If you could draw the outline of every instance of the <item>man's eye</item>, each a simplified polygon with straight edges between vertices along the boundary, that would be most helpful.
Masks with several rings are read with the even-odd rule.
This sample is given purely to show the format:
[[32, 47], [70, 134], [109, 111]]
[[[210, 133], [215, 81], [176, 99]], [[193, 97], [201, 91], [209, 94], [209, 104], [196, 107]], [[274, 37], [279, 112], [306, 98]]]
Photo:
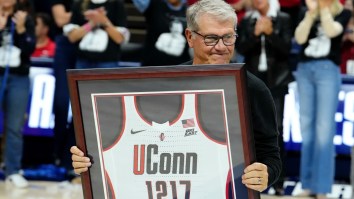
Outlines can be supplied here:
[[233, 35], [224, 35], [223, 38], [225, 39], [229, 39], [233, 37]]
[[205, 39], [209, 41], [213, 41], [218, 40], [218, 37], [214, 36], [206, 36]]

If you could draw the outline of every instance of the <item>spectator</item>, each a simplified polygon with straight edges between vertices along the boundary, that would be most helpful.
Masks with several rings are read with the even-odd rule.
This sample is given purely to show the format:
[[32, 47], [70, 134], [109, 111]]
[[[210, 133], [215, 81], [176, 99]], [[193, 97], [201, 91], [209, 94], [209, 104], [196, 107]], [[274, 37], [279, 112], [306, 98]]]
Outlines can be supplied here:
[[147, 33], [145, 41], [144, 51], [142, 65], [147, 66], [174, 65], [187, 61], [190, 59], [187, 42], [183, 34], [186, 27], [185, 14], [187, 6], [185, 0], [132, 0], [137, 9], [144, 14], [147, 25]]
[[0, 103], [2, 104], [4, 116], [4, 123], [6, 136], [5, 145], [5, 172], [6, 182], [13, 185], [18, 188], [23, 188], [28, 186], [28, 182], [19, 172], [21, 168], [21, 162], [23, 151], [23, 141], [22, 128], [24, 123], [26, 110], [29, 97], [29, 77], [30, 57], [35, 47], [34, 23], [26, 11], [17, 10], [17, 0], [0, 0], [0, 29], [1, 33], [0, 42], [0, 67]]
[[[279, 11], [279, 3], [275, 0], [252, 0], [253, 4], [254, 10], [248, 12], [242, 21], [239, 29], [240, 37], [236, 46], [237, 50], [245, 57], [245, 65], [248, 70], [264, 81], [269, 88], [275, 101], [278, 125], [278, 131], [280, 132], [279, 143], [283, 166], [285, 162], [285, 154], [283, 138], [282, 134], [283, 128], [282, 122], [283, 118], [284, 97], [287, 92], [288, 88], [287, 84], [293, 80], [291, 72], [288, 65], [288, 60], [290, 49], [292, 34], [290, 27], [290, 18], [288, 14]], [[285, 174], [284, 167], [278, 180], [273, 186], [276, 191], [276, 195], [283, 195], [284, 193], [283, 187]]]
[[74, 43], [78, 44], [78, 51], [76, 64], [76, 68], [80, 69], [85, 68], [108, 68], [119, 67], [119, 62], [121, 55], [121, 44], [129, 41], [130, 34], [126, 26], [126, 16], [123, 2], [119, 0], [80, 0], [73, 5], [72, 13], [73, 13], [70, 24], [65, 26], [65, 31], [70, 41]]
[[32, 57], [54, 57], [55, 49], [55, 44], [49, 37], [49, 31], [51, 26], [50, 21], [50, 16], [44, 13], [37, 13], [36, 18], [35, 35], [36, 33], [36, 48], [33, 54], [32, 53]]
[[299, 93], [300, 121], [302, 140], [300, 172], [300, 178], [304, 192], [299, 195], [315, 194], [317, 199], [322, 199], [326, 198], [326, 194], [331, 192], [331, 188], [334, 180], [335, 148], [333, 143], [333, 139], [336, 131], [334, 116], [338, 105], [338, 93], [340, 88], [341, 80], [339, 65], [340, 63], [340, 47], [345, 28], [350, 18], [351, 14], [350, 10], [345, 10], [339, 0], [320, 0], [318, 1], [306, 0], [307, 9], [301, 13], [302, 19], [295, 32], [295, 38], [297, 43], [302, 45], [302, 49], [298, 66], [295, 75]]
[[72, 14], [70, 11], [74, 0], [51, 0], [52, 8], [52, 13], [55, 25], [52, 29], [55, 36], [56, 49], [53, 63], [54, 75], [56, 80], [55, 83], [54, 100], [53, 109], [55, 117], [54, 124], [53, 162], [57, 165], [66, 168], [69, 180], [75, 177], [71, 163], [70, 154], [67, 149], [75, 143], [75, 136], [71, 118], [68, 118], [69, 108], [69, 94], [67, 82], [66, 70], [74, 68], [76, 60], [76, 46], [70, 42], [67, 37], [63, 35], [62, 28], [65, 24], [69, 23]]

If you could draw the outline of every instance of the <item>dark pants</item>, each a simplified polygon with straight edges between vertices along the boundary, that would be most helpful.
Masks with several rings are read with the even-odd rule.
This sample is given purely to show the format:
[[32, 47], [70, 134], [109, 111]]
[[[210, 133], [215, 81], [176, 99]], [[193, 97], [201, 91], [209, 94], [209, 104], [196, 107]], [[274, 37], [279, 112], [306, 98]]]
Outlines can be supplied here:
[[278, 139], [278, 143], [280, 150], [280, 156], [282, 163], [282, 169], [278, 179], [273, 185], [274, 188], [277, 189], [283, 189], [284, 183], [284, 179], [286, 175], [285, 165], [286, 153], [284, 145], [283, 134], [283, 124], [282, 126], [283, 121], [284, 103], [285, 99], [283, 98], [286, 96], [282, 95], [275, 95], [273, 94], [274, 101], [275, 103], [277, 118], [278, 128], [279, 134]]
[[54, 160], [60, 162], [60, 166], [62, 166], [69, 170], [72, 170], [71, 155], [69, 150], [71, 146], [75, 145], [75, 138], [73, 126], [71, 121], [68, 121], [69, 99], [68, 85], [67, 82], [66, 69], [74, 68], [75, 64], [76, 56], [76, 50], [74, 45], [70, 43], [68, 39], [64, 35], [60, 35], [55, 38], [56, 44], [56, 49], [53, 66], [54, 68], [54, 73], [56, 80], [55, 86], [54, 103], [55, 124], [54, 129]]

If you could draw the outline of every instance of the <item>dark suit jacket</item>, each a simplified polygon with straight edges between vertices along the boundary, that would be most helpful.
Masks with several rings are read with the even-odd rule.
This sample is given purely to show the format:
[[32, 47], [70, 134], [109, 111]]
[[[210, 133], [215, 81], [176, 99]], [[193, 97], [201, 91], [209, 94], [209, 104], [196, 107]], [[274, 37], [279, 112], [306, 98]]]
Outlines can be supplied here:
[[254, 33], [256, 19], [250, 16], [243, 18], [239, 27], [239, 37], [236, 44], [237, 52], [245, 56], [245, 62], [247, 70], [263, 80], [272, 92], [280, 87], [283, 89], [287, 89], [287, 84], [291, 79], [291, 72], [288, 63], [288, 57], [290, 52], [292, 35], [291, 28], [291, 21], [289, 15], [282, 12], [278, 12], [276, 17], [272, 18], [273, 26], [273, 33], [270, 35], [265, 35], [265, 47], [268, 69], [266, 72], [262, 72], [258, 71], [259, 58], [261, 53], [261, 36], [255, 36]]

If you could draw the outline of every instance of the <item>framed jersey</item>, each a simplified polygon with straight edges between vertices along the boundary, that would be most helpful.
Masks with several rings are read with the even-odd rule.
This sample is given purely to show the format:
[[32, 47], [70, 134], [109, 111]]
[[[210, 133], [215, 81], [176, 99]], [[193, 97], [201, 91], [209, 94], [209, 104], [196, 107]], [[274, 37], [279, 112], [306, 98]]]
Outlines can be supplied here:
[[201, 199], [208, 198], [229, 199], [260, 198], [259, 193], [248, 189], [240, 182], [244, 167], [255, 161], [253, 138], [250, 124], [245, 81], [245, 69], [239, 64], [227, 65], [179, 66], [107, 69], [67, 70], [77, 145], [91, 158], [93, 163], [88, 172], [82, 174], [84, 198], [125, 199], [137, 198], [142, 199]]

